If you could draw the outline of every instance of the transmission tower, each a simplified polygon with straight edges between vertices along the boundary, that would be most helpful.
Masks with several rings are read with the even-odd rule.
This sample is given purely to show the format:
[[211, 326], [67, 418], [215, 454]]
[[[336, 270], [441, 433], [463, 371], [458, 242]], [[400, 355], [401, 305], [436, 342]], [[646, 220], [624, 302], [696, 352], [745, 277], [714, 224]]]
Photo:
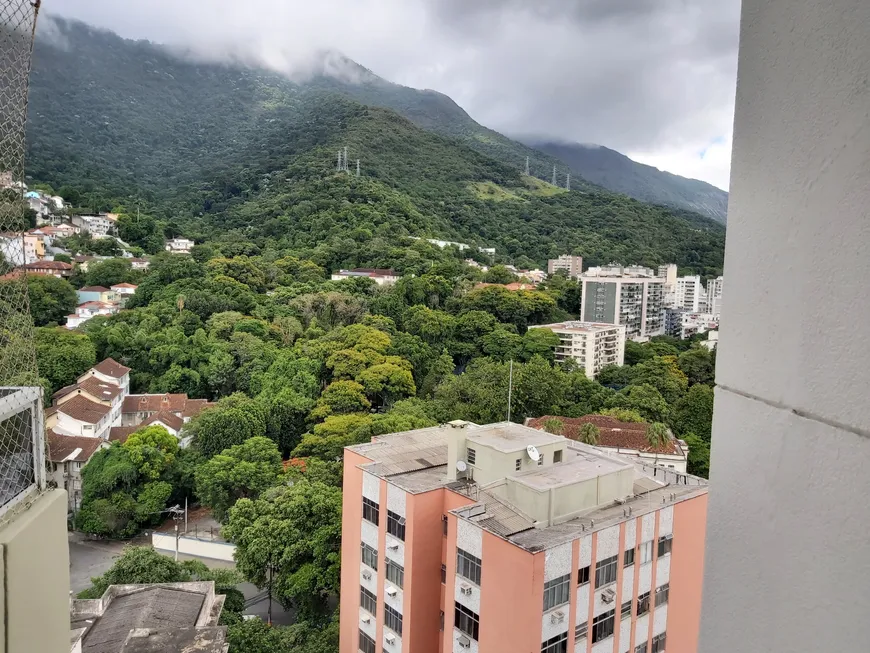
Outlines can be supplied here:
[[347, 159], [348, 149], [346, 145], [344, 148], [343, 164], [344, 162], [344, 171], [348, 171], [348, 157]]
[[342, 170], [342, 153], [341, 148], [338, 152], [338, 157], [337, 170], [340, 171]]
[[553, 166], [553, 171], [552, 184], [557, 187], [557, 172], [556, 165]]
[[529, 158], [530, 157], [526, 156], [525, 161], [525, 175], [529, 177], [530, 172], [529, 163]]
[[360, 177], [360, 161], [358, 158], [356, 161], [356, 176], [359, 177]]
[[567, 173], [566, 182], [566, 189], [570, 191], [570, 173]]

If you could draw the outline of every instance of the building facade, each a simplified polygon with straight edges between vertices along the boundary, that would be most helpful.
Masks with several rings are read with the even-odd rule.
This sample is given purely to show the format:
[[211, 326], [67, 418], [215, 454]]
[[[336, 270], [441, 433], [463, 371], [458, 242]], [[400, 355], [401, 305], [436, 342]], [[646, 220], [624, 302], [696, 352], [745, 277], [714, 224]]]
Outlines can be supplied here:
[[583, 258], [580, 256], [575, 256], [564, 254], [555, 259], [549, 259], [547, 271], [550, 276], [560, 270], [565, 270], [569, 278], [577, 278], [583, 273]]
[[341, 653], [391, 653], [620, 652], [693, 653], [697, 650], [707, 489], [704, 480], [610, 456], [584, 444], [511, 423], [480, 426], [456, 421], [448, 425], [380, 437], [345, 450], [342, 546]]
[[706, 299], [700, 276], [686, 276], [677, 278], [675, 285], [675, 307], [684, 309], [688, 311], [698, 313], [701, 309], [701, 301]]
[[626, 335], [626, 327], [621, 325], [575, 322], [566, 322], [554, 324], [530, 326], [530, 328], [548, 329], [560, 337], [560, 344], [555, 347], [555, 362], [575, 361], [585, 372], [588, 378], [593, 379], [602, 368], [608, 365], [623, 365]]
[[174, 238], [167, 241], [165, 245], [165, 250], [174, 254], [189, 254], [195, 243], [191, 240], [183, 238]]
[[722, 306], [723, 276], [720, 276], [715, 279], [710, 279], [707, 284], [706, 291], [706, 311], [712, 315], [717, 319], [721, 316]]
[[349, 270], [341, 270], [331, 275], [331, 280], [336, 281], [358, 277], [366, 277], [371, 278], [377, 285], [387, 285], [395, 283], [400, 277], [391, 269], [378, 269], [361, 268]]
[[589, 276], [584, 274], [582, 278], [582, 294], [581, 321], [622, 325], [626, 326], [626, 338], [640, 340], [664, 334], [664, 280], [656, 277], [605, 276], [601, 275]]

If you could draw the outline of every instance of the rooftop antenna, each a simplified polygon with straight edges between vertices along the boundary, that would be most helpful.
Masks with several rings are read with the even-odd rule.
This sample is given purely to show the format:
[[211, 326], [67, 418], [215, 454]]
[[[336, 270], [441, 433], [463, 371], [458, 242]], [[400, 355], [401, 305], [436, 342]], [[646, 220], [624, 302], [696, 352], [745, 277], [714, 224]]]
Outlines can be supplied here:
[[555, 187], [557, 184], [557, 172], [556, 165], [554, 165], [553, 168], [553, 174], [552, 183]]
[[360, 161], [358, 158], [356, 161], [356, 176], [359, 177], [360, 175]]
[[526, 156], [525, 161], [525, 175], [529, 177], [530, 172], [529, 163], [529, 156]]
[[512, 358], [510, 362], [509, 373], [509, 380], [508, 397], [507, 418], [507, 422], [511, 422], [511, 412], [512, 390], [512, 382], [513, 362]]
[[566, 189], [570, 191], [570, 173], [567, 173], [566, 184]]

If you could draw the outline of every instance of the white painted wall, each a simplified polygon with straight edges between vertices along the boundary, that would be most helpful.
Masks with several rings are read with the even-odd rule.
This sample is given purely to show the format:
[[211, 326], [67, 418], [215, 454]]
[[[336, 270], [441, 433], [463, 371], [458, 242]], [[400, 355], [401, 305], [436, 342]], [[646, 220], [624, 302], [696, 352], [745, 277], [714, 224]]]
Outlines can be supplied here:
[[[178, 538], [178, 553], [199, 557], [232, 562], [235, 549], [233, 544], [222, 542], [215, 542], [182, 536]], [[152, 545], [155, 550], [175, 553], [175, 534], [152, 533]]]
[[870, 519], [870, 416], [866, 393], [870, 378], [870, 300], [868, 243], [870, 239], [870, 46], [870, 3], [865, 0], [743, 0], [725, 275], [729, 280], [729, 300], [723, 308], [718, 359], [711, 474], [700, 653], [763, 652], [867, 651], [870, 640], [870, 540], [867, 536]]

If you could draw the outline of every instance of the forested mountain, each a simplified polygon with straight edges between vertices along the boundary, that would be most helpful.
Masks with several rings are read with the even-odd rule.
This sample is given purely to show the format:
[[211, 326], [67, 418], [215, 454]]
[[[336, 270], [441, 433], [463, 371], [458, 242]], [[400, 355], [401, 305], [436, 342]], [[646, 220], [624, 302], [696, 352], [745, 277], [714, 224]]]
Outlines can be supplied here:
[[614, 150], [601, 146], [551, 142], [528, 139], [529, 146], [546, 153], [565, 162], [572, 171], [586, 180], [615, 192], [623, 193], [641, 201], [694, 211], [724, 223], [727, 215], [728, 193], [706, 182], [683, 177], [637, 162]]
[[[89, 195], [106, 195], [131, 207], [141, 202], [156, 216], [175, 221], [187, 234], [204, 240], [232, 232], [236, 238], [276, 241], [327, 266], [377, 264], [379, 249], [404, 236], [438, 237], [496, 247], [502, 260], [528, 266], [567, 251], [583, 254], [590, 264], [620, 260], [649, 264], [672, 261], [706, 275], [720, 273], [725, 229], [700, 215], [654, 207], [592, 187], [570, 193], [522, 173], [515, 160], [528, 148], [480, 127], [444, 95], [423, 93], [434, 108], [412, 117], [437, 131], [454, 131], [446, 137], [421, 128], [390, 110], [364, 106], [346, 96], [373, 101], [379, 87], [388, 88], [396, 105], [412, 115], [416, 91], [388, 84], [361, 69], [354, 87], [345, 76], [316, 78], [301, 85], [271, 72], [239, 66], [193, 63], [151, 43], [128, 41], [78, 23], [57, 21], [55, 29], [38, 36], [30, 96], [28, 173], [35, 180], [73, 189], [87, 201]], [[336, 155], [347, 146], [352, 172], [336, 174]], [[355, 178], [355, 159], [361, 160], [361, 178]]]

